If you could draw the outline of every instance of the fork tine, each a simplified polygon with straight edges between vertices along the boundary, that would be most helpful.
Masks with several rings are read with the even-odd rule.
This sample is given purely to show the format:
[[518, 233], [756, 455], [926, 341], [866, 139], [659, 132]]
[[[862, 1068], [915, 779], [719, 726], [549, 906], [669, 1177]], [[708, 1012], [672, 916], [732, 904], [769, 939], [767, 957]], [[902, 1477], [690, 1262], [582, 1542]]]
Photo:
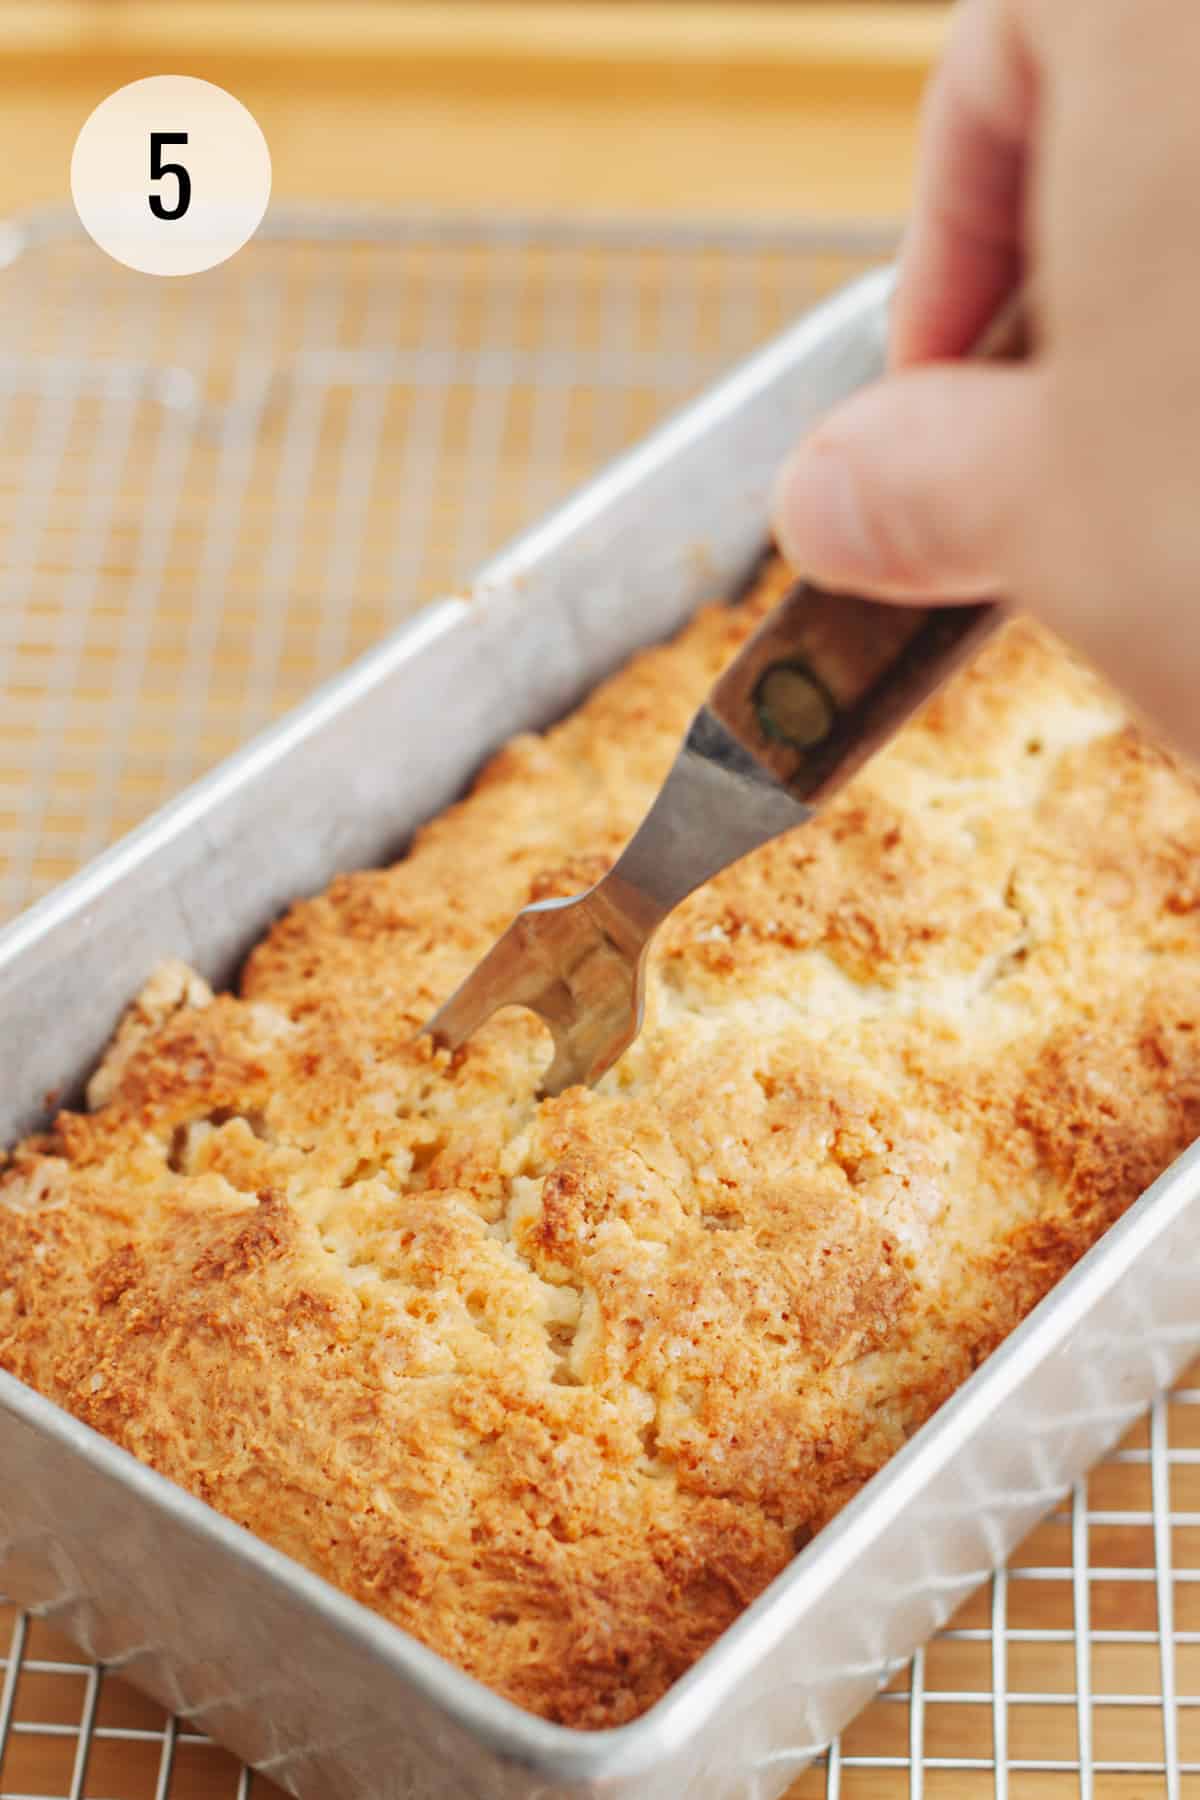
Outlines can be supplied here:
[[422, 1029], [453, 1052], [503, 1005], [510, 1003], [504, 981], [505, 969], [517, 967], [516, 947], [511, 941], [515, 920], [492, 946], [483, 958]]
[[551, 920], [543, 909], [527, 908], [517, 915], [476, 966], [423, 1029], [454, 1050], [497, 1011], [509, 1005], [522, 1005], [540, 1015], [555, 1034], [569, 1030], [577, 1015], [577, 1002], [568, 984], [547, 961], [544, 937]]
[[[541, 1088], [543, 1096], [553, 1096], [569, 1086], [597, 1079], [637, 1034], [641, 1008], [640, 950], [622, 950], [611, 935], [611, 916], [596, 904], [597, 889], [566, 900], [537, 903], [519, 913], [477, 966], [424, 1028], [444, 1046], [454, 1051], [497, 1011], [509, 1005], [525, 1006], [543, 1020], [554, 1038], [555, 1054]], [[624, 966], [625, 978], [611, 986], [611, 968]], [[604, 971], [596, 968], [599, 953]]]

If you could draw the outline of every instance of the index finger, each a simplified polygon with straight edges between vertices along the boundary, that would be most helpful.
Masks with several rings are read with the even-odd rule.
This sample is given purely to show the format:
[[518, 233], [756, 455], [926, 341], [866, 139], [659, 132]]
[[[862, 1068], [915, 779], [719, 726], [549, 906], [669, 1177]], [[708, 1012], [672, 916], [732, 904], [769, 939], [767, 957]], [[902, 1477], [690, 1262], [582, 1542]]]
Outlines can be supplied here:
[[1025, 186], [1034, 97], [1032, 65], [1006, 0], [966, 0], [956, 19], [943, 60], [933, 80], [925, 104], [914, 207], [901, 256], [891, 320], [891, 361], [897, 366], [960, 356], [972, 346], [1020, 276], [1024, 260]]

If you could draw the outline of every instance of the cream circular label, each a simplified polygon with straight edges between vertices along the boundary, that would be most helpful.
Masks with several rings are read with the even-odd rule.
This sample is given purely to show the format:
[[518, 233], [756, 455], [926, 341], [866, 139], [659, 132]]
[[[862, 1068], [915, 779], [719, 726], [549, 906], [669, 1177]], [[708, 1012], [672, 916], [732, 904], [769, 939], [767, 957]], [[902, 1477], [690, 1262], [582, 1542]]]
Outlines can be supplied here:
[[197, 273], [226, 261], [252, 237], [265, 213], [271, 190], [271, 162], [266, 140], [255, 118], [239, 100], [217, 85], [191, 76], [161, 75], [135, 81], [114, 91], [94, 109], [78, 134], [71, 161], [71, 192], [80, 221], [97, 246], [126, 266], [152, 275], [175, 276]]

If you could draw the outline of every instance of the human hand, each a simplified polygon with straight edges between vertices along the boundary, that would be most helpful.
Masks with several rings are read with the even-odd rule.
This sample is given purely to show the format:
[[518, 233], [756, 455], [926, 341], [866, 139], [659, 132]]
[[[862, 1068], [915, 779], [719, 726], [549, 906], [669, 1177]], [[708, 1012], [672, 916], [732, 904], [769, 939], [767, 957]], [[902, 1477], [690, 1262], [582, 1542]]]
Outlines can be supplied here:
[[[792, 454], [776, 489], [776, 527], [782, 549], [801, 571], [828, 586], [898, 599], [949, 600], [997, 593], [1038, 615], [1097, 663], [1185, 747], [1200, 753], [1200, 100], [1200, 8], [1186, 0], [964, 0], [926, 103], [916, 199], [893, 300], [889, 375], [839, 408]], [[958, 362], [1020, 277], [1034, 294], [1035, 353], [1019, 367]]]

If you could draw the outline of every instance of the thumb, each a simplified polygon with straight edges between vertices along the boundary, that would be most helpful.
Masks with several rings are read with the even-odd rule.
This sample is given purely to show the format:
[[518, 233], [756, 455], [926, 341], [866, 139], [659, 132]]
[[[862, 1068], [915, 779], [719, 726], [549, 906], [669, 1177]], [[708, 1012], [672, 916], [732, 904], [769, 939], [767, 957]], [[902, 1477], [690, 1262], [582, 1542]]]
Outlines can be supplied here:
[[900, 600], [950, 600], [1001, 594], [1011, 598], [1020, 585], [1017, 559], [1028, 553], [1030, 497], [1037, 496], [1042, 377], [1033, 365], [993, 367], [945, 363], [892, 374], [844, 403], [801, 443], [782, 468], [774, 493], [774, 526], [781, 550], [798, 571], [827, 587]]

